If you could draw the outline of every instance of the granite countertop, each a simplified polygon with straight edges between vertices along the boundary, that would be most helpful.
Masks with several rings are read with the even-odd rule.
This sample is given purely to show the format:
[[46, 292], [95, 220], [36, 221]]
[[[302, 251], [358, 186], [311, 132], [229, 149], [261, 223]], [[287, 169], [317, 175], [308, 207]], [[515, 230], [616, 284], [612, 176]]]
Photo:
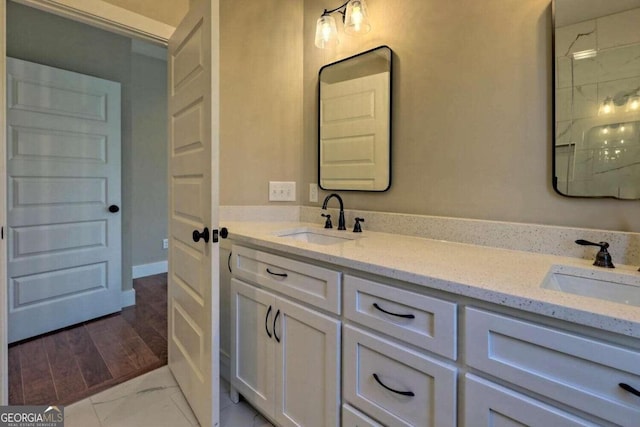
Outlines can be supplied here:
[[570, 271], [575, 268], [591, 273], [596, 277], [608, 277], [612, 280], [638, 286], [640, 291], [640, 273], [635, 266], [616, 265], [615, 271], [592, 266], [590, 260], [494, 248], [408, 236], [368, 231], [353, 234], [350, 230], [333, 233], [339, 236], [357, 237], [357, 239], [329, 245], [320, 245], [278, 236], [284, 230], [293, 230], [307, 227], [323, 232], [318, 224], [294, 222], [239, 222], [223, 221], [222, 225], [228, 228], [230, 238], [239, 243], [245, 243], [341, 266], [514, 308], [633, 337], [640, 338], [640, 307], [633, 306], [541, 288], [541, 284], [551, 269]]

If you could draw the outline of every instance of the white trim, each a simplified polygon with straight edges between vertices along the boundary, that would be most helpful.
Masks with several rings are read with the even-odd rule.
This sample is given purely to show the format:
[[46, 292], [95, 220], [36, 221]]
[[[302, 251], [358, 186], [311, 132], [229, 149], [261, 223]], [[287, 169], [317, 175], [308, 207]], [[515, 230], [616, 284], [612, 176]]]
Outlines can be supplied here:
[[132, 278], [135, 279], [152, 275], [156, 274], [165, 273], [168, 271], [168, 261], [161, 261], [159, 262], [151, 263], [133, 266], [132, 269]]
[[135, 289], [128, 289], [130, 290], [126, 290], [122, 291], [121, 302], [121, 307], [123, 308], [135, 305], [136, 303], [136, 296]]
[[[0, 226], [5, 226], [6, 222], [6, 157], [5, 153], [6, 143], [6, 38], [6, 0], [0, 0], [0, 121]], [[7, 238], [0, 240], [0, 405], [8, 405], [8, 362], [7, 349], [8, 345], [7, 326], [7, 278], [6, 271], [7, 245]]]
[[125, 36], [149, 41], [161, 45], [166, 46], [175, 28], [167, 24], [152, 19], [123, 8], [113, 5], [101, 0], [15, 0], [13, 1], [57, 15]]

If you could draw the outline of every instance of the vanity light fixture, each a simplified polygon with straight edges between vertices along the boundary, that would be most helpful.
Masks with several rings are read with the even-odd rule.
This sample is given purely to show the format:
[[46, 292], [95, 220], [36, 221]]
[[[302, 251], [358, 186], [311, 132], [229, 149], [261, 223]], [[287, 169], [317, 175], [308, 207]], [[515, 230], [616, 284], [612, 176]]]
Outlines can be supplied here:
[[336, 12], [341, 13], [345, 33], [352, 35], [355, 34], [364, 34], [370, 31], [371, 27], [369, 23], [367, 8], [365, 0], [349, 0], [342, 5], [334, 9], [330, 10], [325, 9], [321, 17], [317, 20], [315, 40], [315, 45], [319, 48], [330, 48], [334, 47], [339, 43], [336, 22], [332, 14]]

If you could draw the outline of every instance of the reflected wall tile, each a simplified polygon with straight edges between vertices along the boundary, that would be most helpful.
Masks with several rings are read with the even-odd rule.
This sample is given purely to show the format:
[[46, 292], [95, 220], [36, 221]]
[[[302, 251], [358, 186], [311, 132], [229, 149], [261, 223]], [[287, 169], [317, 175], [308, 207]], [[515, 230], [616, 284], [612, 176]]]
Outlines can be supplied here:
[[572, 70], [573, 84], [577, 85], [596, 84], [600, 79], [600, 77], [603, 73], [603, 67], [599, 60], [601, 55], [595, 57], [576, 60], [572, 60]]
[[573, 53], [597, 48], [596, 33], [596, 20], [590, 20], [567, 26], [557, 28], [555, 41], [556, 51], [556, 56], [567, 56]]
[[572, 121], [561, 121], [556, 123], [556, 136], [555, 140], [557, 145], [565, 145], [574, 142], [572, 136]]
[[616, 80], [631, 78], [640, 76], [640, 44], [638, 44], [599, 52], [597, 57], [593, 58], [598, 63], [597, 74], [598, 81], [602, 82]]
[[598, 114], [598, 88], [596, 84], [576, 86], [572, 91], [571, 88], [558, 89], [556, 92], [556, 120], [561, 121], [594, 116]]
[[603, 49], [631, 44], [640, 43], [640, 32], [638, 29], [640, 25], [640, 8], [636, 8], [628, 11], [607, 16], [597, 19], [597, 43], [598, 49]]
[[573, 86], [572, 69], [572, 59], [565, 57], [556, 57], [557, 64], [556, 69], [556, 88], [565, 88]]
[[[628, 93], [640, 88], [640, 77], [634, 77], [636, 78], [623, 79], [604, 82], [598, 84], [597, 97], [597, 102], [601, 103], [608, 97], [615, 97], [616, 95]], [[625, 104], [621, 106], [616, 106], [616, 108], [620, 108], [622, 112], [626, 108]]]

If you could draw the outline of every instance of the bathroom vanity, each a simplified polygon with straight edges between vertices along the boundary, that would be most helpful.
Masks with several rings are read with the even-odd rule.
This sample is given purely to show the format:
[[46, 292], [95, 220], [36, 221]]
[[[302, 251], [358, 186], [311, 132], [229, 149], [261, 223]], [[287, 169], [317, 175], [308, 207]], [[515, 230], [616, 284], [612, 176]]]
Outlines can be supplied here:
[[231, 301], [227, 321], [223, 312], [222, 328], [228, 320], [232, 399], [239, 393], [278, 426], [479, 426], [502, 425], [562, 426], [609, 425], [637, 426], [640, 422], [640, 307], [545, 288], [551, 277], [576, 270], [591, 280], [608, 279], [640, 291], [640, 273], [622, 265], [614, 272], [602, 272], [585, 260], [499, 249], [375, 232], [327, 232], [313, 224], [285, 223], [226, 222], [233, 245], [221, 268], [229, 261], [231, 275], [223, 275], [221, 296]]

